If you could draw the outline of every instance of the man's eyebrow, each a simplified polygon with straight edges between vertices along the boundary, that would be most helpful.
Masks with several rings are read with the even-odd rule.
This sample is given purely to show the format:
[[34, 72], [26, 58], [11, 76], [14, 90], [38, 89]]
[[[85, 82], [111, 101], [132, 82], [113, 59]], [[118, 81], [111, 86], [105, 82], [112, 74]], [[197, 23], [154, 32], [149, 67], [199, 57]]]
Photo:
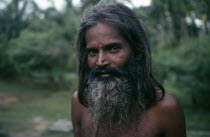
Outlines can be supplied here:
[[110, 43], [103, 46], [116, 46], [117, 45], [118, 46], [119, 45], [120, 47], [121, 43], [119, 42], [112, 42], [114, 43]]
[[123, 45], [119, 42], [115, 42], [107, 44], [101, 47], [104, 49], [108, 49], [113, 47], [114, 46], [119, 46]]
[[[103, 45], [102, 43], [102, 48], [105, 49], [115, 46], [121, 46], [123, 44], [119, 42], [112, 42], [114, 43], [110, 43]], [[86, 47], [87, 50], [96, 49], [98, 49], [98, 47]]]
[[86, 51], [97, 50], [98, 50], [98, 48], [92, 47], [88, 48], [86, 48]]

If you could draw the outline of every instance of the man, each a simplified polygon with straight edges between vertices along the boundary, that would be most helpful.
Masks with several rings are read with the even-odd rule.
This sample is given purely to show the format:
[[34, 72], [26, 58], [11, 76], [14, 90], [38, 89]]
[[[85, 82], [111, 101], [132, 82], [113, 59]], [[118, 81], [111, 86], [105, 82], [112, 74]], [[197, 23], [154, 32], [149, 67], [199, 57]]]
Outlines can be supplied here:
[[78, 91], [74, 93], [72, 100], [72, 118], [75, 137], [186, 137], [185, 124], [184, 115], [178, 102], [173, 94], [165, 92], [163, 87], [157, 82], [152, 73], [150, 47], [141, 22], [136, 16], [132, 10], [121, 4], [100, 4], [95, 6], [82, 18], [77, 40], [77, 48], [79, 60], [79, 67], [78, 71], [79, 75], [79, 84]]

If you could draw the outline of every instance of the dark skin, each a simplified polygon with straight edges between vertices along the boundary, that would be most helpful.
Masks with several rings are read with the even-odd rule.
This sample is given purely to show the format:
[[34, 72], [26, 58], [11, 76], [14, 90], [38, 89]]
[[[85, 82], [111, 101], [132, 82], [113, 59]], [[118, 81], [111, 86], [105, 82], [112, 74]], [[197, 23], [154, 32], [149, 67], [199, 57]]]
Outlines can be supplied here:
[[[136, 125], [131, 123], [131, 125], [127, 132], [122, 134], [114, 132], [114, 128], [111, 136], [118, 137], [130, 137], [134, 135], [134, 132], [136, 132], [137, 137], [186, 137], [185, 121], [184, 114], [180, 106], [178, 101], [174, 95], [166, 92], [166, 93], [163, 99], [159, 101], [152, 107], [146, 110], [141, 116], [141, 121]], [[131, 45], [121, 36], [116, 28], [112, 26], [102, 22], [98, 22], [96, 25], [87, 30], [86, 35], [86, 40], [88, 55], [88, 64], [90, 68], [109, 66], [110, 67], [119, 67], [125, 64], [126, 62], [132, 54]], [[75, 92], [72, 98], [72, 118], [74, 130], [74, 137], [88, 137], [89, 129], [89, 124], [88, 109], [79, 102], [78, 98], [78, 94], [79, 93]], [[162, 92], [156, 91], [157, 99], [162, 96]], [[110, 74], [105, 73], [100, 75], [102, 77], [111, 77]]]

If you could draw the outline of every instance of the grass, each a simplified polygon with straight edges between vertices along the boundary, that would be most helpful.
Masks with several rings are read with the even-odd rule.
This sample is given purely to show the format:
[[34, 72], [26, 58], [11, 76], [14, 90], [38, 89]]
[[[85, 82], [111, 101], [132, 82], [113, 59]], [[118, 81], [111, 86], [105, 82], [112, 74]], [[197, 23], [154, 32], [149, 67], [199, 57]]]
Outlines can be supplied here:
[[[14, 81], [7, 82], [1, 81], [0, 82], [0, 94], [3, 95], [16, 98], [16, 102], [10, 104], [4, 105], [0, 105], [0, 129], [5, 131], [21, 133], [22, 132], [29, 131], [34, 128], [35, 125], [32, 119], [36, 117], [41, 117], [45, 120], [49, 122], [54, 122], [59, 119], [65, 119], [70, 121], [71, 119], [70, 105], [71, 101], [71, 94], [72, 92], [64, 90], [58, 91], [52, 91], [46, 88], [41, 88], [36, 85]], [[63, 137], [69, 137], [69, 135], [73, 136], [73, 135], [65, 133], [57, 133], [45, 132], [42, 137], [46, 137], [50, 136], [55, 135], [59, 137], [59, 135]]]
[[[2, 105], [0, 103], [0, 130], [6, 131], [14, 133], [22, 133], [27, 135], [30, 137], [31, 132], [34, 132], [35, 123], [31, 120], [35, 117], [41, 117], [45, 120], [49, 122], [54, 122], [58, 120], [58, 119], [62, 119], [71, 120], [70, 104], [72, 91], [65, 90], [53, 91], [47, 88], [38, 86], [34, 84], [15, 81], [4, 81], [0, 80], [0, 95], [8, 95], [17, 98], [16, 102], [10, 103], [12, 104]], [[210, 131], [210, 110], [196, 106], [193, 107], [188, 105], [183, 107], [184, 109], [186, 120], [186, 126], [188, 131], [188, 137], [206, 137], [209, 136], [204, 134], [198, 135], [200, 134], [194, 134], [194, 132], [205, 131]], [[39, 137], [73, 137], [73, 133], [58, 133], [47, 131], [43, 131]], [[184, 102], [184, 96], [179, 93], [177, 98], [181, 97], [181, 102]], [[0, 101], [2, 97], [0, 96]]]

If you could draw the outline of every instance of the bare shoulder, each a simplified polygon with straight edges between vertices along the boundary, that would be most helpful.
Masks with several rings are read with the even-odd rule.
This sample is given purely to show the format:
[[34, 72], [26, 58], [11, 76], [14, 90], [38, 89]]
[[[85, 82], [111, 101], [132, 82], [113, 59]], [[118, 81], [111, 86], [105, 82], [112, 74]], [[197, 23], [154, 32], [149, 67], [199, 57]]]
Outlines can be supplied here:
[[158, 102], [154, 107], [153, 110], [159, 120], [160, 124], [165, 131], [166, 135], [166, 137], [172, 137], [177, 136], [184, 137], [186, 136], [185, 121], [185, 117], [182, 109], [176, 96], [171, 93], [166, 92], [166, 93], [163, 99], [159, 101]]
[[80, 137], [81, 123], [82, 116], [84, 108], [84, 106], [82, 106], [82, 105], [79, 101], [78, 97], [78, 93], [77, 91], [73, 94], [72, 98], [71, 109], [71, 116], [73, 125], [74, 135], [76, 137]]
[[72, 97], [72, 104], [76, 105], [79, 104], [78, 93], [78, 91], [75, 91]]
[[85, 107], [79, 102], [78, 95], [78, 91], [77, 91], [73, 94], [72, 99], [71, 107], [72, 121], [75, 122], [79, 122], [81, 118], [82, 113]]
[[164, 98], [162, 100], [158, 101], [154, 109], [156, 110], [154, 111], [159, 111], [156, 113], [159, 113], [164, 119], [168, 118], [171, 119], [173, 115], [174, 116], [177, 118], [185, 117], [184, 116], [184, 114], [179, 102], [175, 95], [171, 93], [166, 92]]
[[174, 110], [172, 109], [179, 110], [181, 109], [181, 107], [178, 100], [174, 94], [167, 92], [166, 91], [165, 95], [162, 100], [158, 101], [157, 106], [163, 109], [167, 109]]

